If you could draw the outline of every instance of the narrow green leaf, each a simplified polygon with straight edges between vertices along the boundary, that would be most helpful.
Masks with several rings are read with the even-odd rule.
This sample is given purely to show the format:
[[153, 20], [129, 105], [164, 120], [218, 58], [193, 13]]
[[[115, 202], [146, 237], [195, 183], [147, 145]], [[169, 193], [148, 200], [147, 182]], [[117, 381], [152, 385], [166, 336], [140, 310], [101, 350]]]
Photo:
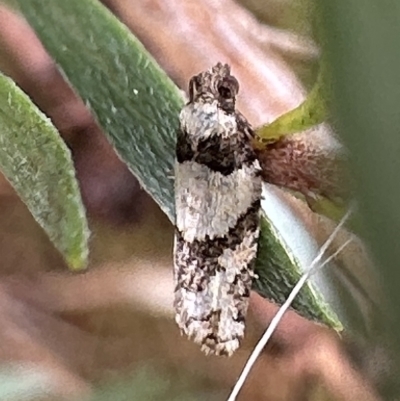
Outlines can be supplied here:
[[[174, 223], [173, 181], [170, 177], [173, 172], [175, 137], [178, 126], [178, 117], [183, 101], [178, 90], [137, 39], [105, 8], [96, 0], [76, 0], [47, 2], [43, 0], [17, 0], [18, 5], [35, 30], [50, 53], [62, 69], [73, 86], [89, 106], [122, 159], [126, 162], [143, 187], [157, 202], [170, 219]], [[300, 276], [301, 270], [282, 241], [274, 239], [275, 232], [269, 230], [270, 224], [263, 224], [262, 249], [272, 247], [265, 255], [261, 252], [258, 267], [259, 277], [265, 271], [270, 276], [280, 277], [274, 289], [260, 284], [258, 289], [262, 294], [280, 302], [295, 278]], [[339, 322], [320, 300], [315, 291], [304, 290], [302, 301], [296, 304], [303, 315], [335, 327], [341, 327]], [[278, 265], [276, 261], [285, 260], [284, 265]], [[276, 255], [277, 259], [272, 260], [270, 254]]]
[[[272, 299], [279, 304], [283, 304], [296, 284], [299, 280], [304, 270], [297, 259], [288, 248], [283, 239], [276, 230], [268, 216], [264, 214], [261, 225], [261, 233], [256, 270], [258, 278], [255, 282], [255, 290], [266, 298]], [[336, 314], [324, 299], [321, 293], [316, 289], [314, 285], [308, 282], [303, 288], [292, 304], [293, 308], [309, 319], [322, 322], [339, 331], [344, 329]]]
[[17, 1], [18, 5], [36, 30], [44, 44], [93, 113], [120, 156], [128, 165], [141, 184], [154, 198], [166, 214], [173, 220], [173, 157], [179, 110], [184, 102], [177, 88], [149, 55], [139, 41], [134, 38], [130, 31], [96, 0], [55, 1], [50, 3], [43, 0], [32, 1]]
[[0, 74], [0, 169], [16, 190], [35, 218], [47, 233], [57, 248], [61, 251], [70, 267], [74, 269], [81, 269], [86, 266], [88, 253], [88, 241], [89, 231], [70, 153], [57, 131], [50, 121], [15, 84], [12, 80]]
[[[314, 212], [327, 217], [334, 221], [339, 222], [343, 217], [348, 209], [348, 205], [345, 204], [345, 202], [340, 203], [338, 199], [334, 202], [329, 199], [325, 197], [319, 196], [315, 196], [307, 198], [308, 205]], [[346, 226], [348, 227], [352, 226], [349, 222]], [[349, 218], [350, 222], [353, 220]]]
[[303, 131], [321, 123], [325, 121], [328, 115], [327, 103], [330, 98], [330, 77], [328, 64], [323, 57], [320, 64], [320, 70], [315, 84], [305, 100], [297, 107], [281, 116], [269, 124], [257, 128], [256, 132], [261, 143], [267, 143], [274, 142], [285, 136]]

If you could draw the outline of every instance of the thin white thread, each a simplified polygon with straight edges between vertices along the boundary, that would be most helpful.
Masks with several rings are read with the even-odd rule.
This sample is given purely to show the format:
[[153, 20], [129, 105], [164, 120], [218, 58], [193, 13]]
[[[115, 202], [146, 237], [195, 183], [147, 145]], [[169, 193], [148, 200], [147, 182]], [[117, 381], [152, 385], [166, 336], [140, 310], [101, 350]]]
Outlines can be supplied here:
[[303, 286], [315, 271], [323, 267], [339, 254], [352, 240], [352, 238], [349, 239], [343, 244], [321, 264], [317, 265], [320, 260], [327, 249], [331, 244], [337, 234], [349, 217], [352, 212], [352, 208], [350, 208], [341, 220], [330, 236], [321, 247], [317, 255], [314, 259], [309, 267], [304, 273], [295, 286], [284, 303], [273, 318], [269, 326], [254, 349], [247, 362], [227, 401], [235, 401], [237, 396], [241, 389], [251, 369], [261, 353], [280, 322], [283, 316], [289, 308], [291, 304], [300, 291]]

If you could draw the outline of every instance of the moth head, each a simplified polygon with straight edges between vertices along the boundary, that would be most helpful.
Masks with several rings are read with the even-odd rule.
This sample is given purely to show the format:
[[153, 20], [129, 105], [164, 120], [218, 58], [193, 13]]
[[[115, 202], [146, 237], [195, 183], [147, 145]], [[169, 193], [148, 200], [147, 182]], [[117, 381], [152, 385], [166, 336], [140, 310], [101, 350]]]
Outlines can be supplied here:
[[195, 76], [190, 80], [189, 87], [189, 95], [190, 103], [197, 101], [207, 103], [211, 103], [217, 101], [219, 108], [229, 113], [234, 111], [236, 98], [239, 88], [239, 84], [235, 77], [230, 74], [230, 67], [226, 64], [217, 63], [212, 69], [201, 73]]

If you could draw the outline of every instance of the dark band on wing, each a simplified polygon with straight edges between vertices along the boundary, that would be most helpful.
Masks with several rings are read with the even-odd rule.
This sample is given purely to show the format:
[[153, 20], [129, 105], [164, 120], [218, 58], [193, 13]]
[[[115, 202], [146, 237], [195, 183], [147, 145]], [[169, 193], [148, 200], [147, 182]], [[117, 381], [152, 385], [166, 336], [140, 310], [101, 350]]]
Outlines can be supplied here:
[[215, 269], [226, 269], [218, 264], [218, 259], [226, 249], [234, 249], [241, 244], [250, 231], [256, 231], [259, 226], [259, 218], [260, 200], [257, 200], [248, 208], [246, 212], [239, 217], [235, 226], [229, 229], [225, 236], [210, 238], [207, 236], [205, 240], [201, 241], [196, 239], [183, 249], [186, 243], [181, 232], [176, 231], [176, 258], [175, 263], [177, 267], [198, 266], [202, 274], [197, 273], [193, 276], [189, 275], [185, 277], [177, 277], [176, 283], [179, 288], [185, 288], [194, 291], [201, 291], [204, 286], [207, 285], [209, 278], [215, 275]]
[[206, 165], [209, 169], [227, 176], [246, 165], [251, 165], [256, 159], [256, 155], [250, 143], [248, 134], [243, 131], [239, 131], [228, 138], [222, 138], [217, 135], [200, 140], [195, 146], [186, 132], [180, 131], [178, 134], [177, 146], [176, 148], [177, 160], [180, 164], [186, 161], [194, 161], [200, 164]]

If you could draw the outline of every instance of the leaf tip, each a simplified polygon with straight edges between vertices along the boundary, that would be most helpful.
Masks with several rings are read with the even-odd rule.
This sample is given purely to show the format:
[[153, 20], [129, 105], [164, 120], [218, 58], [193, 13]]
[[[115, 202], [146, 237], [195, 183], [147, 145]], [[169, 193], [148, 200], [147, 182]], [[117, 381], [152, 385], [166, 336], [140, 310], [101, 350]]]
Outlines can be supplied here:
[[69, 269], [75, 272], [86, 270], [88, 265], [88, 252], [86, 252], [82, 251], [72, 255], [68, 255], [66, 258], [67, 266], [68, 264]]

